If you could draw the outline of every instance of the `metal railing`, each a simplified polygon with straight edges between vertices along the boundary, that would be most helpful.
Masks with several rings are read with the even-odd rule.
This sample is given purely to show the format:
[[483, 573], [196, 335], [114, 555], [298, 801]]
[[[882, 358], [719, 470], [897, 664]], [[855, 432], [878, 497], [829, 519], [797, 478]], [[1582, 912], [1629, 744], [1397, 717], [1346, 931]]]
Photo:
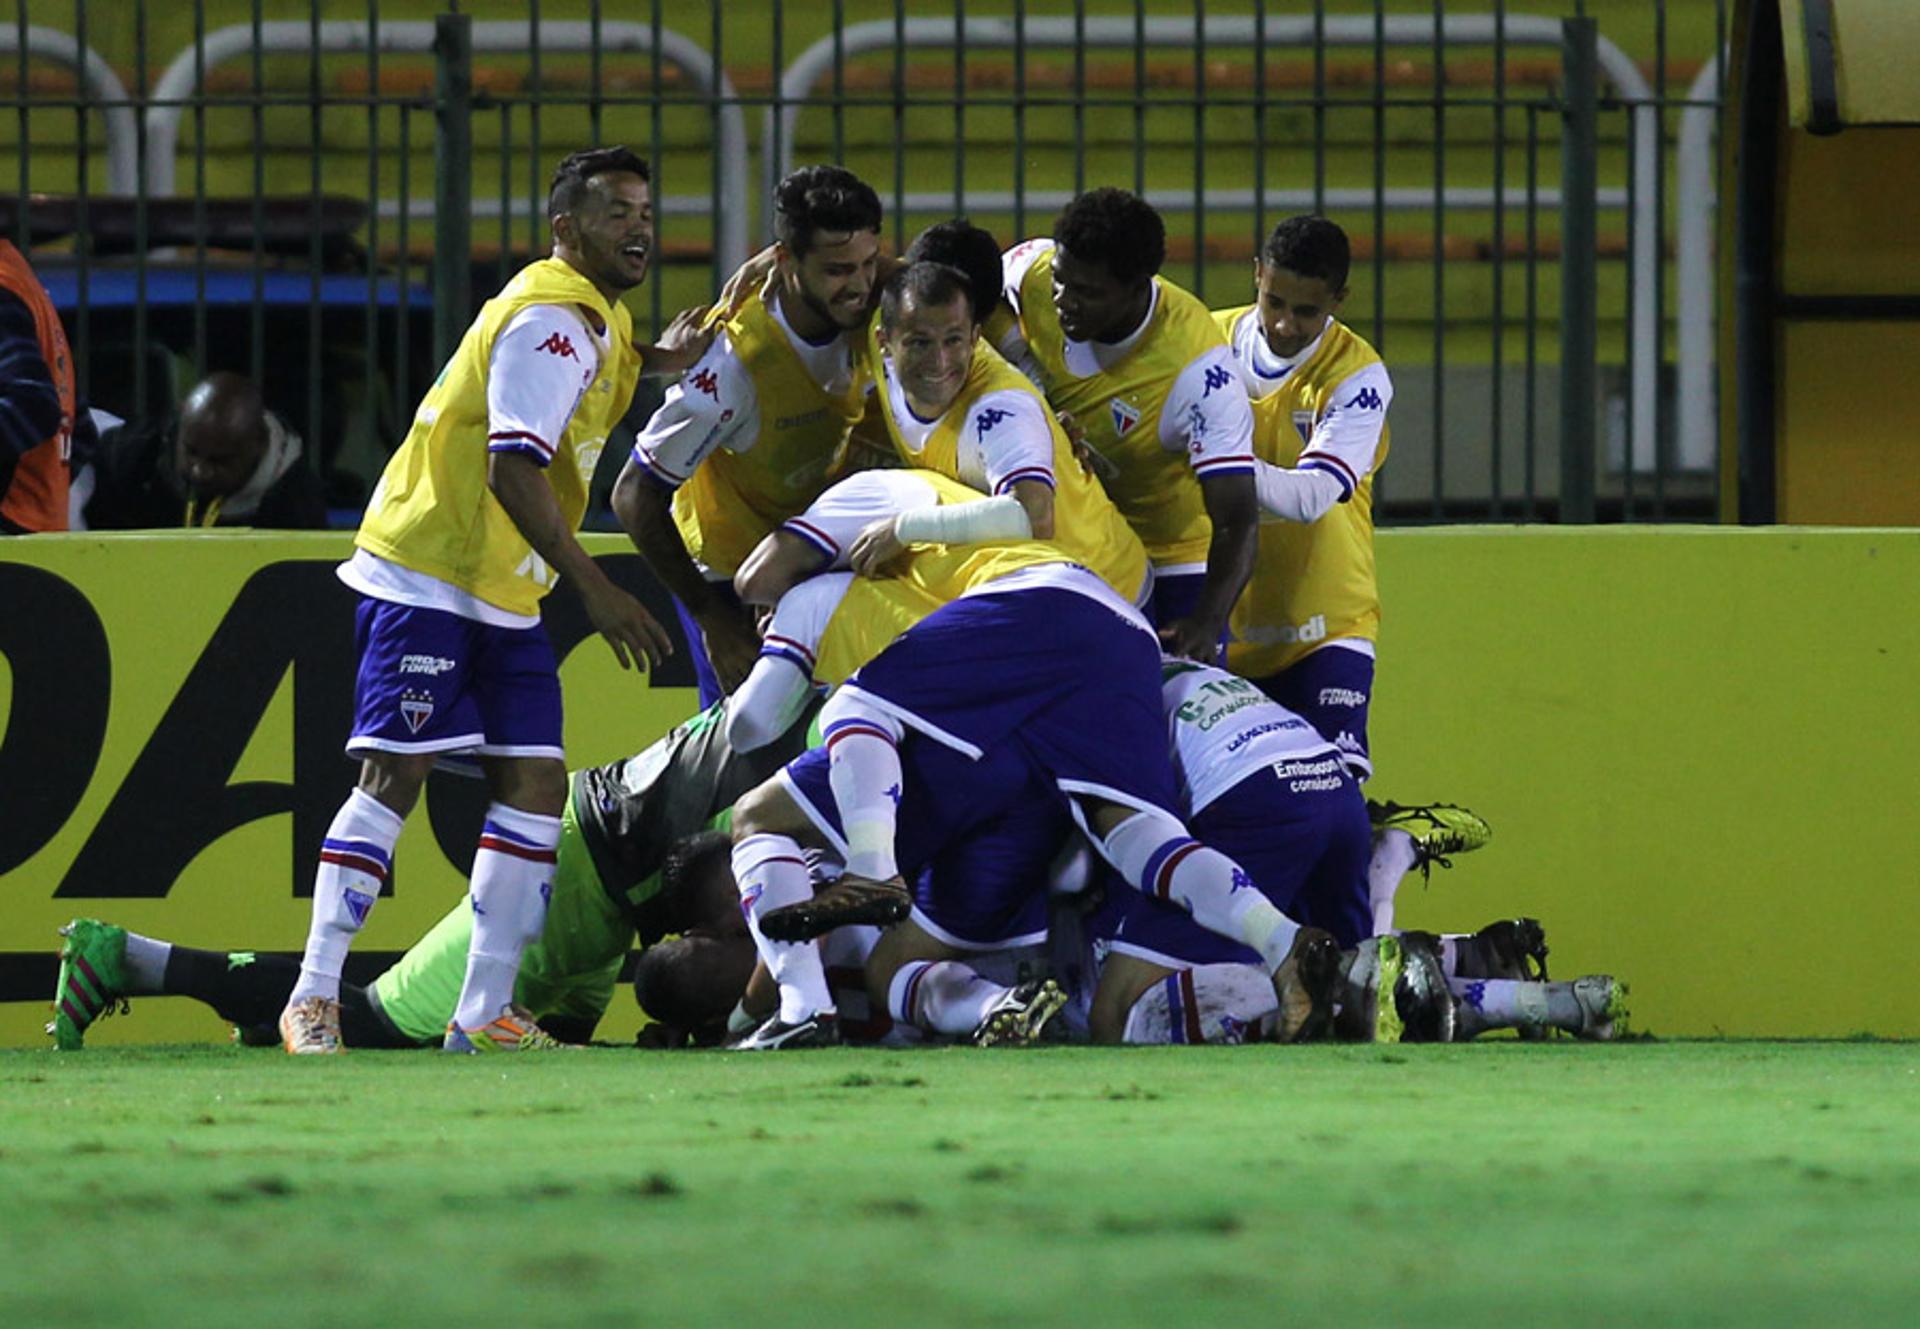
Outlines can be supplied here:
[[[442, 343], [468, 305], [544, 244], [544, 174], [555, 144], [625, 139], [661, 164], [662, 271], [641, 299], [654, 321], [711, 291], [765, 229], [769, 185], [798, 160], [842, 159], [882, 185], [896, 244], [908, 223], [966, 210], [1011, 240], [1040, 229], [1081, 187], [1130, 184], [1166, 214], [1175, 250], [1169, 273], [1215, 303], [1244, 303], [1243, 264], [1273, 217], [1308, 209], [1355, 218], [1356, 263], [1350, 317], [1396, 367], [1395, 456], [1378, 489], [1386, 521], [1584, 514], [1580, 469], [1601, 516], [1704, 516], [1714, 511], [1714, 227], [1718, 60], [1689, 69], [1683, 95], [1669, 93], [1668, 9], [1690, 13], [1689, 55], [1725, 42], [1726, 0], [1662, 0], [1632, 42], [1594, 28], [1589, 82], [1568, 53], [1583, 0], [1536, 0], [1524, 14], [1501, 4], [1374, 0], [1369, 14], [1299, 12], [1220, 16], [1177, 0], [1075, 0], [1072, 17], [1034, 14], [1019, 0], [1005, 18], [870, 0], [891, 18], [844, 22], [845, 12], [687, 0], [666, 27], [664, 0], [606, 19], [600, 0], [530, 0], [524, 20], [464, 24], [468, 81], [450, 81], [426, 13], [460, 9], [452, 0], [366, 0], [366, 19], [265, 20], [265, 0], [192, 0], [190, 41], [177, 42], [183, 10], [132, 0], [133, 51], [119, 22], [110, 48], [96, 7], [74, 0], [72, 34], [27, 21], [24, 0], [0, 47], [14, 53], [15, 96], [0, 95], [0, 126], [13, 128], [19, 193], [47, 192], [36, 171], [72, 172], [75, 200], [15, 208], [7, 227], [23, 238], [62, 234], [47, 212], [72, 215], [73, 255], [43, 257], [76, 300], [82, 375], [116, 376], [138, 414], [158, 381], [233, 365], [281, 374], [330, 460], [350, 433], [348, 468], [367, 472], [394, 440], [432, 363], [417, 325], [439, 307]], [[352, 421], [324, 400], [347, 353], [360, 360]], [[29, 60], [70, 70], [72, 95], [29, 87]], [[70, 143], [42, 144], [35, 116], [71, 114]], [[286, 326], [306, 322], [305, 374], [281, 346]], [[115, 356], [130, 351], [131, 372], [89, 353], [88, 322]], [[149, 79], [149, 32], [170, 54]], [[191, 313], [181, 314], [181, 273], [191, 277]], [[209, 26], [214, 9], [250, 20]], [[342, 183], [363, 153], [363, 183]], [[341, 127], [364, 116], [362, 143]]]

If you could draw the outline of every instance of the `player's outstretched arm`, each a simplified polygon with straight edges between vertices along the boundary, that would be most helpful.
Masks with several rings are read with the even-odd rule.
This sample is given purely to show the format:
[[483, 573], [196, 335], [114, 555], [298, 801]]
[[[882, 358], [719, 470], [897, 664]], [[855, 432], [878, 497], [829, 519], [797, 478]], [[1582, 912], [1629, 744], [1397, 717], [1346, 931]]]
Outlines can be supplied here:
[[491, 491], [537, 555], [577, 589], [593, 625], [607, 641], [623, 668], [654, 666], [672, 652], [671, 638], [636, 599], [612, 583], [579, 543], [563, 515], [541, 467], [527, 455], [511, 452], [489, 453], [488, 483]]

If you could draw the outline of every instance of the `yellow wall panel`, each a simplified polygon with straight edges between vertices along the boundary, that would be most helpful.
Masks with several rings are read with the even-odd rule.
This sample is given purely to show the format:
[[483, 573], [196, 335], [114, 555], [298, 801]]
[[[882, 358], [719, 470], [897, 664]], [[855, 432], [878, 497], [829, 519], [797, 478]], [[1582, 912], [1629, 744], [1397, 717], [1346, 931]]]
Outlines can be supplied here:
[[[1374, 721], [1375, 797], [1466, 802], [1494, 824], [1492, 845], [1402, 889], [1403, 924], [1466, 931], [1497, 917], [1529, 912], [1547, 921], [1556, 974], [1614, 971], [1634, 984], [1636, 1019], [1662, 1035], [1920, 1036], [1920, 990], [1901, 976], [1920, 943], [1920, 708], [1914, 683], [1920, 676], [1920, 530], [1458, 528], [1381, 533], [1379, 558], [1386, 612]], [[339, 603], [248, 604], [311, 626], [258, 641], [219, 636], [236, 597], [306, 586], [345, 549], [345, 537], [37, 537], [0, 544], [0, 582], [12, 596], [37, 567], [97, 610], [112, 656], [111, 698], [99, 760], [68, 818], [41, 850], [0, 877], [0, 952], [50, 952], [58, 923], [88, 913], [191, 944], [298, 950], [308, 913], [293, 887], [311, 872], [287, 811], [256, 816], [210, 839], [160, 898], [124, 898], [125, 880], [63, 881], [108, 821], [109, 810], [219, 638], [232, 661], [293, 651], [293, 663], [223, 676], [202, 746], [234, 745], [235, 781], [270, 784], [301, 768], [306, 741], [336, 750], [343, 734], [303, 732], [301, 710], [330, 695], [319, 657], [299, 658]], [[563, 664], [574, 758], [601, 762], [636, 749], [693, 708], [689, 690], [655, 688], [598, 660], [605, 646], [588, 637]], [[376, 909], [361, 947], [401, 949], [458, 897], [463, 885], [417, 809], [397, 853], [396, 895]], [[184, 1002], [143, 1000], [134, 1019], [106, 1021], [90, 1042], [221, 1037], [218, 1021]], [[40, 1045], [43, 1005], [0, 1003], [0, 1045]], [[43, 699], [18, 697], [20, 660], [0, 669], [0, 712], [16, 723]], [[28, 790], [0, 759], [0, 801], [14, 825]], [[177, 817], [231, 795], [201, 790], [181, 806], [138, 809]], [[637, 1017], [621, 998], [607, 1032], [627, 1033]], [[620, 551], [617, 539], [592, 537], [595, 553]]]

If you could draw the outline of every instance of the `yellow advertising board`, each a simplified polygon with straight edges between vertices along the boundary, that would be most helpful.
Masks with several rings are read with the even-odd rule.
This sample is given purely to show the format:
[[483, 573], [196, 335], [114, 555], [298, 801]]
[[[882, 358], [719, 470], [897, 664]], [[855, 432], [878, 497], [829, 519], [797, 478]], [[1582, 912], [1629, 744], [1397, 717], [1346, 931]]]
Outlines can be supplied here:
[[[0, 542], [0, 715], [6, 716], [0, 775], [0, 1046], [41, 1042], [56, 927], [77, 915], [101, 917], [170, 940], [213, 949], [300, 950], [307, 926], [313, 864], [321, 836], [358, 772], [341, 751], [352, 717], [354, 595], [333, 574], [350, 549], [350, 535], [202, 532], [39, 536]], [[552, 596], [546, 619], [562, 664], [568, 756], [582, 765], [628, 756], [696, 709], [691, 669], [682, 652], [655, 677], [623, 672], [565, 589]], [[398, 844], [391, 898], [381, 901], [355, 948], [363, 962], [403, 950], [461, 897], [486, 797], [481, 781], [436, 773]], [[148, 1001], [136, 1021], [106, 1020], [89, 1042], [225, 1036], [211, 1012], [183, 1001]], [[622, 537], [586, 536], [587, 547], [679, 637], [670, 606]]]
[[[1920, 617], [1920, 530], [1528, 527], [1382, 532], [1378, 560], [1386, 610], [1372, 723], [1376, 798], [1467, 803], [1495, 826], [1491, 846], [1401, 890], [1402, 924], [1456, 931], [1522, 912], [1546, 920], [1556, 976], [1612, 970], [1633, 983], [1636, 1022], [1663, 1035], [1920, 1036], [1920, 991], [1903, 976], [1920, 939]], [[306, 932], [313, 853], [355, 770], [340, 754], [351, 705], [353, 596], [331, 575], [346, 536], [161, 535], [30, 537], [0, 544], [0, 1046], [41, 1046], [59, 923], [88, 914], [192, 946], [298, 951]], [[684, 655], [654, 678], [622, 673], [563, 593], [548, 615], [563, 666], [569, 760], [584, 765], [628, 756], [694, 709]], [[483, 798], [475, 782], [437, 775], [398, 846], [393, 896], [377, 908], [355, 951], [369, 960], [403, 949], [460, 897]], [[225, 1037], [212, 1013], [179, 999], [147, 999], [89, 1034], [89, 1044]], [[589, 548], [669, 624], [671, 610], [621, 539], [589, 536]], [[630, 1034], [639, 1014], [620, 999], [602, 1036]]]

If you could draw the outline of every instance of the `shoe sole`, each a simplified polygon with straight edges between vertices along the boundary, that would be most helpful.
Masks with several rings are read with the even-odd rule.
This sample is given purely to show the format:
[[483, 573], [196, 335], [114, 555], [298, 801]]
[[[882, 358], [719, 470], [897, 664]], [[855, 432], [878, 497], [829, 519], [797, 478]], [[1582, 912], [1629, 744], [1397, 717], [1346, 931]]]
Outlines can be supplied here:
[[989, 1022], [988, 1027], [975, 1041], [979, 1047], [1011, 1046], [1027, 1046], [1037, 1041], [1044, 1027], [1066, 1004], [1066, 993], [1049, 979], [1030, 1003], [1023, 1008], [998, 1013]]
[[906, 920], [911, 911], [911, 897], [903, 894], [897, 898], [880, 896], [850, 900], [843, 904], [822, 907], [816, 902], [804, 902], [771, 911], [761, 920], [761, 932], [770, 940], [782, 943], [797, 943], [811, 940], [843, 926], [865, 925], [886, 926]]

